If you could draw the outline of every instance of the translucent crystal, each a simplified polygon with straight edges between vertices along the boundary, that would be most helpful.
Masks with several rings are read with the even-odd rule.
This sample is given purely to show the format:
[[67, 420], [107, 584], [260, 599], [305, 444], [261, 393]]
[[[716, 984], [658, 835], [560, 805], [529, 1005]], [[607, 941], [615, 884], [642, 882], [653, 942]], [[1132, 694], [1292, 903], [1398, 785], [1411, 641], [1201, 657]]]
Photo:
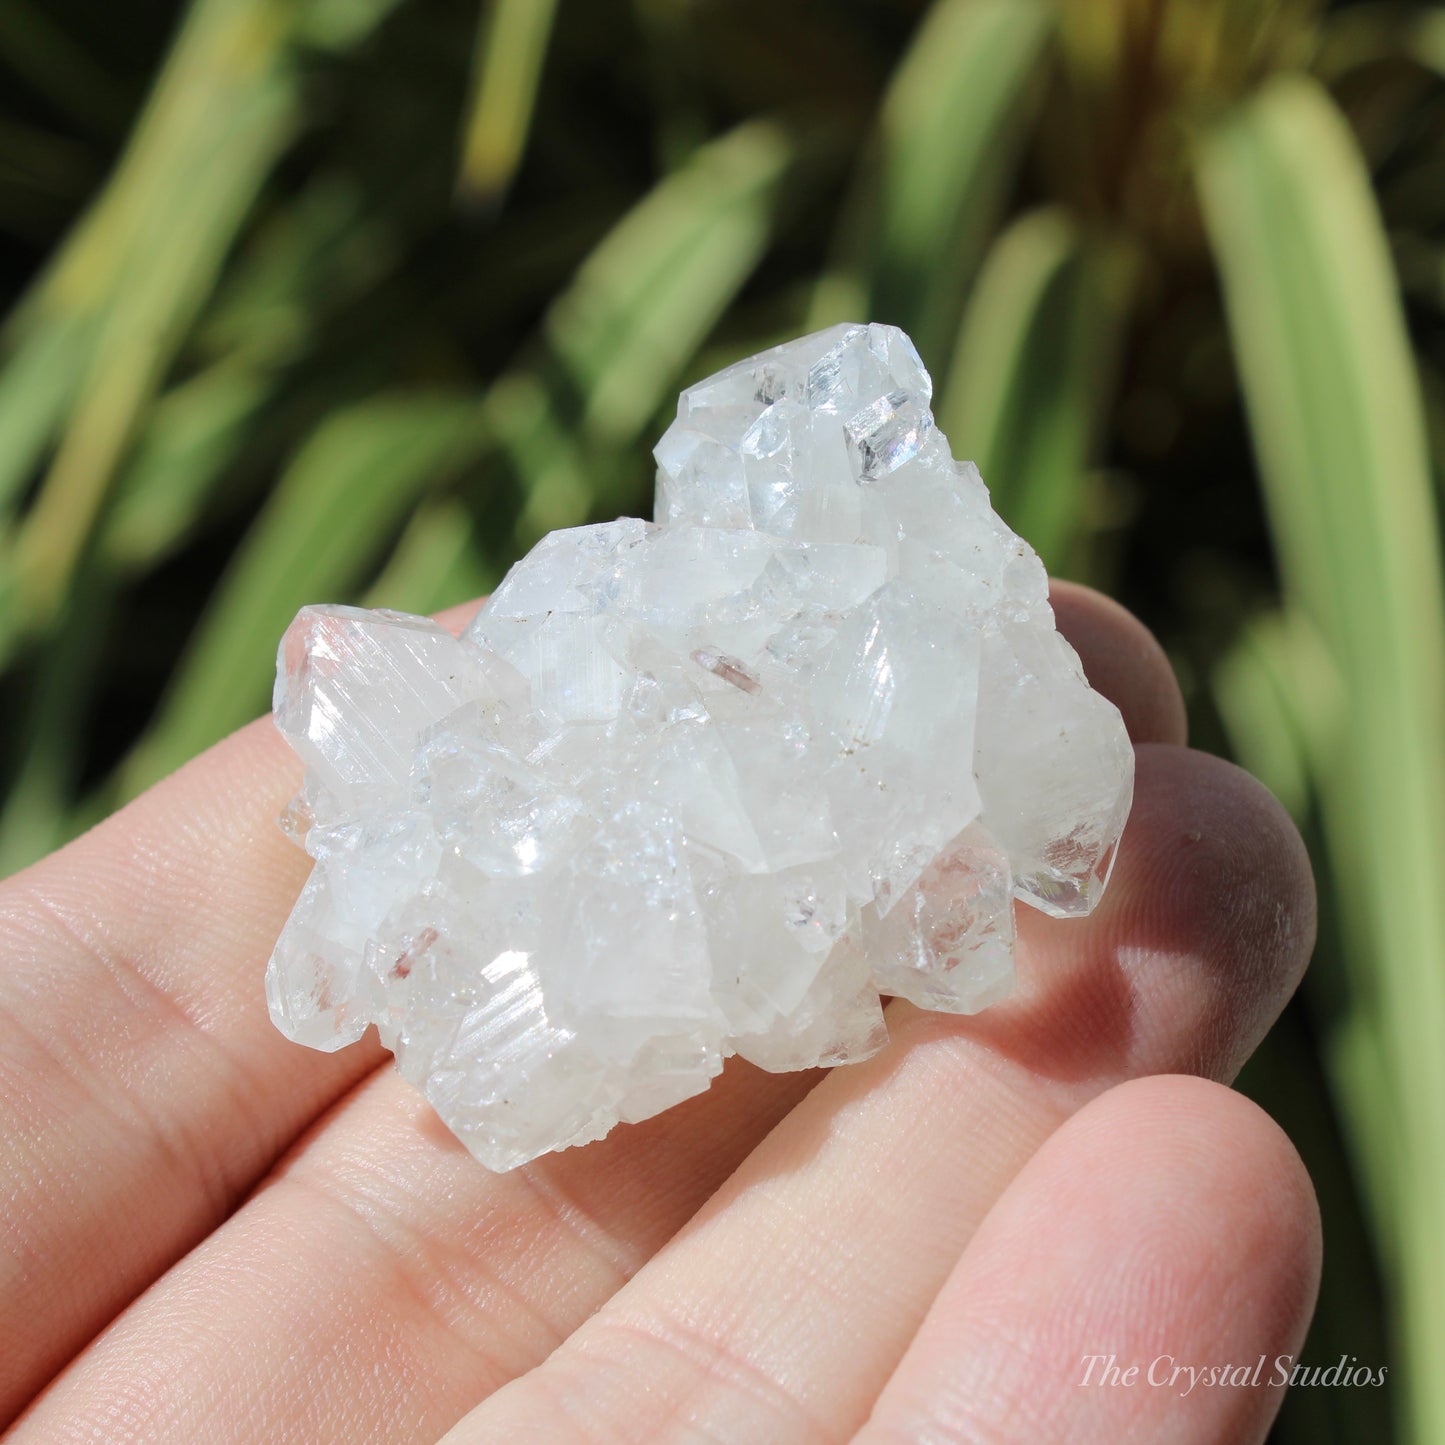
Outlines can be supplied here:
[[872, 983], [882, 993], [904, 997], [926, 1009], [972, 1014], [1008, 995], [1014, 980], [1013, 880], [1008, 857], [980, 823], [972, 824], [939, 852], [886, 915], [866, 913], [858, 944], [872, 964]]
[[341, 1048], [374, 1023], [402, 1070], [483, 1163], [501, 1170], [651, 1115], [704, 1089], [731, 1053], [775, 1071], [856, 1062], [886, 1043], [882, 996], [968, 1013], [1000, 1000], [1013, 985], [1015, 900], [1064, 918], [1089, 911], [1103, 890], [1130, 801], [1133, 757], [1117, 711], [1091, 689], [1054, 623], [1039, 559], [993, 512], [977, 470], [954, 460], [930, 413], [931, 383], [907, 337], [892, 327], [843, 325], [752, 357], [686, 390], [658, 450], [656, 524], [627, 519], [550, 534], [512, 569], [460, 640], [426, 619], [340, 607], [303, 608], [279, 648], [275, 720], [309, 768], [283, 826], [317, 861], [266, 974], [269, 1010], [287, 1036], [320, 1049]]

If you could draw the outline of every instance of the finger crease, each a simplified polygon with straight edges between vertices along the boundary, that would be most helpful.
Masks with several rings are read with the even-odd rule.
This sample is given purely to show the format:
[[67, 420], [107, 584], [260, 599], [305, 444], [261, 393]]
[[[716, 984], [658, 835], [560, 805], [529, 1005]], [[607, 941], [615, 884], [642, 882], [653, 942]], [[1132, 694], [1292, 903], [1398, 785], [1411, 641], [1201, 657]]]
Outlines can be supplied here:
[[689, 1440], [726, 1442], [737, 1437], [734, 1432], [713, 1435], [702, 1421], [689, 1414], [719, 1387], [742, 1395], [760, 1406], [779, 1428], [759, 1437], [753, 1423], [749, 1425], [750, 1438], [775, 1438], [793, 1441], [825, 1441], [846, 1438], [846, 1434], [826, 1427], [793, 1392], [758, 1365], [708, 1333], [672, 1316], [641, 1321], [600, 1318], [591, 1337], [577, 1341], [578, 1354], [635, 1378], [639, 1367], [635, 1351], [624, 1347], [617, 1358], [610, 1357], [607, 1347], [608, 1336], [640, 1339], [645, 1349], [655, 1348], [681, 1361], [695, 1376], [688, 1388], [668, 1391], [663, 1414], [648, 1423], [650, 1436], [661, 1439], [661, 1427], [673, 1421], [687, 1426]]
[[527, 1188], [531, 1197], [545, 1212], [579, 1247], [587, 1257], [613, 1274], [617, 1288], [629, 1280], [647, 1260], [647, 1251], [635, 1246], [629, 1248], [623, 1238], [606, 1226], [561, 1186], [545, 1167], [534, 1163], [514, 1171], [511, 1177]]
[[[485, 1372], [478, 1387], [481, 1395], [490, 1394], [517, 1373], [492, 1348], [497, 1336], [493, 1325], [500, 1304], [533, 1327], [548, 1354], [560, 1345], [565, 1335], [521, 1292], [469, 1254], [461, 1258], [430, 1231], [408, 1224], [394, 1207], [319, 1171], [313, 1177], [294, 1169], [276, 1177], [272, 1186], [289, 1185], [319, 1200], [333, 1212], [351, 1220], [353, 1227], [388, 1263], [392, 1274], [421, 1314], [476, 1361]], [[520, 1338], [524, 1332], [512, 1324], [506, 1333], [509, 1339]]]
[[[212, 1219], [226, 1218], [250, 1175], [244, 1163], [249, 1154], [219, 1147], [207, 1125], [212, 1111], [192, 1121], [185, 1109], [172, 1118], [135, 1088], [116, 1088], [76, 1049], [61, 1050], [54, 1039], [27, 1030], [27, 1037], [107, 1115], [123, 1127], [128, 1124], [141, 1126], [163, 1161], [195, 1179]], [[278, 1143], [264, 1126], [253, 1099], [254, 1085], [247, 1072], [196, 1017], [129, 955], [100, 948], [48, 895], [32, 889], [25, 897], [37, 914], [76, 946], [141, 1020], [155, 1020], [155, 1034], [173, 1045], [178, 1036], [205, 1055], [200, 1068], [206, 1077], [216, 1079], [225, 1099], [225, 1114], [250, 1126], [241, 1134], [271, 1147]], [[138, 1059], [154, 1063], [154, 1055], [137, 1049]]]

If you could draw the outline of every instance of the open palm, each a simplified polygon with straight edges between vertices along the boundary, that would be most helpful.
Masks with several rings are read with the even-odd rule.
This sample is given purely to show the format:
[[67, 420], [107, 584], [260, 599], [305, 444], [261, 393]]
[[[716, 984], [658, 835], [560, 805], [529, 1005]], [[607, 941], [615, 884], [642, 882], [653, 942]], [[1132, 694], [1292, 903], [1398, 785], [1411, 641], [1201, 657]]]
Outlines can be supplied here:
[[[1056, 585], [1055, 609], [1093, 684], [1118, 703], [1138, 749], [1137, 796], [1108, 896], [1088, 921], [1060, 922], [1022, 911], [1018, 996], [973, 1019], [889, 1006], [892, 1046], [871, 1061], [827, 1075], [767, 1075], [735, 1060], [707, 1094], [649, 1122], [498, 1177], [468, 1157], [370, 1038], [333, 1056], [290, 1045], [266, 1019], [263, 965], [308, 866], [274, 825], [299, 768], [267, 720], [236, 733], [79, 841], [0, 887], [0, 1181], [0, 1416], [18, 1441], [780, 1441], [1240, 1442], [1263, 1437], [1280, 1399], [1268, 1369], [1258, 1385], [1187, 1389], [1159, 1360], [1206, 1367], [1295, 1352], [1312, 1308], [1320, 1246], [1312, 1191], [1293, 1149], [1267, 1117], [1225, 1087], [1298, 981], [1314, 937], [1313, 891], [1299, 838], [1267, 793], [1233, 767], [1184, 747], [1183, 705], [1162, 654], [1138, 623], [1094, 593]], [[1133, 1383], [1083, 1384], [1090, 1356], [1142, 1366]]]

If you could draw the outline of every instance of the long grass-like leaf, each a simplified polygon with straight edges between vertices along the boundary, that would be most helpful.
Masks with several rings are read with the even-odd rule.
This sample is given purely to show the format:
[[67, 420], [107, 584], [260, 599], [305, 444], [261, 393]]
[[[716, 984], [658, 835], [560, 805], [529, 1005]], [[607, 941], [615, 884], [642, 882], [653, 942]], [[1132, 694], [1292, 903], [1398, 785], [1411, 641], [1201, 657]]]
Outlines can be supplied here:
[[556, 0], [488, 0], [486, 16], [480, 28], [474, 68], [474, 92], [465, 130], [459, 182], [463, 194], [472, 201], [493, 202], [506, 192], [524, 150], [556, 8]]
[[603, 238], [544, 318], [543, 332], [551, 357], [538, 367], [513, 371], [499, 381], [488, 398], [488, 413], [528, 493], [516, 540], [525, 547], [550, 528], [580, 523], [600, 498], [604, 510], [611, 501], [599, 459], [631, 444], [657, 411], [694, 353], [757, 265], [767, 246], [782, 188], [798, 159], [801, 148], [786, 128], [759, 120], [745, 124], [698, 149], [684, 167], [665, 177]]
[[287, 365], [312, 347], [327, 316], [367, 292], [395, 262], [395, 251], [379, 228], [362, 215], [362, 200], [355, 187], [328, 179], [312, 185], [296, 202], [273, 216], [229, 266], [187, 343], [188, 359], [216, 358], [169, 388], [151, 406], [103, 518], [97, 554], [100, 560], [132, 571], [155, 564], [183, 544], [221, 485], [235, 473], [233, 464], [254, 446], [257, 420], [274, 401]]
[[818, 326], [840, 319], [876, 319], [900, 325], [911, 334], [927, 362], [941, 363], [956, 327], [958, 311], [972, 267], [997, 216], [1001, 195], [1014, 163], [1031, 90], [1030, 81], [1051, 30], [1052, 7], [1041, 0], [941, 0], [928, 11], [909, 50], [889, 84], [876, 135], [848, 205], [835, 268], [819, 290], [813, 318]]
[[402, 0], [293, 0], [296, 38], [304, 44], [322, 50], [345, 51], [363, 42], [400, 4]]
[[604, 238], [551, 309], [545, 324], [546, 335], [583, 399], [583, 424], [587, 434], [612, 444], [631, 437], [654, 413], [664, 392], [759, 261], [768, 237], [780, 188], [798, 151], [793, 138], [780, 125], [760, 120], [741, 126], [696, 151], [686, 166], [664, 179]]
[[474, 521], [463, 504], [453, 497], [437, 497], [424, 502], [410, 519], [392, 554], [362, 600], [363, 606], [396, 610], [417, 614], [430, 614], [481, 595], [494, 585], [498, 577], [477, 557]]
[[58, 434], [60, 446], [33, 507], [6, 555], [0, 594], [7, 605], [0, 650], [14, 643], [16, 627], [40, 625], [57, 610], [101, 515], [110, 489], [141, 420], [218, 276], [222, 263], [273, 166], [300, 126], [299, 77], [290, 62], [294, 42], [336, 46], [356, 43], [393, 8], [397, 0], [195, 0], [112, 178], [5, 328], [3, 343], [9, 359], [0, 373], [0, 514]]
[[1422, 1442], [1445, 1438], [1445, 1385], [1437, 1367], [1445, 1346], [1445, 1055], [1445, 894], [1437, 876], [1445, 848], [1445, 629], [1437, 516], [1428, 468], [1419, 390], [1382, 226], [1354, 140], [1324, 91], [1301, 77], [1279, 79], [1210, 134], [1201, 147], [1201, 182], [1287, 591], [1317, 628], [1341, 677], [1348, 708], [1344, 735], [1317, 781], [1362, 1001], [1376, 996], [1400, 1142], [1390, 1253], [1410, 1266], [1395, 1271], [1414, 1436]]
[[220, 362], [168, 391], [156, 404], [132, 460], [122, 474], [100, 538], [99, 556], [108, 564], [130, 571], [157, 563], [182, 540], [201, 511], [216, 480], [236, 454], [250, 422], [269, 391], [269, 378], [250, 366]]
[[1333, 660], [1307, 618], [1297, 613], [1266, 613], [1247, 622], [1212, 678], [1212, 693], [1239, 761], [1270, 789], [1298, 822], [1307, 815], [1313, 783], [1325, 761], [1339, 749], [1346, 703]]
[[0, 532], [12, 505], [53, 439], [80, 388], [95, 328], [94, 318], [84, 315], [56, 315], [33, 327], [11, 327], [12, 333], [21, 333], [12, 342], [13, 349], [0, 368]]
[[1126, 297], [1127, 268], [1123, 251], [1085, 233], [1061, 211], [1047, 209], [1028, 213], [1000, 236], [985, 261], [968, 308], [938, 410], [938, 420], [960, 453], [975, 459], [1003, 517], [1035, 546], [1051, 571], [1072, 570], [1083, 513], [1085, 474], [1103, 408], [1108, 404]]
[[35, 661], [35, 678], [15, 721], [14, 752], [6, 761], [10, 784], [0, 811], [0, 877], [25, 866], [73, 836], [69, 814], [81, 758], [82, 722], [93, 697], [99, 659], [108, 643], [107, 611], [113, 604], [115, 590], [109, 579], [85, 575], [67, 600], [66, 612], [49, 645]]
[[146, 261], [134, 261], [95, 340], [87, 379], [62, 445], [16, 541], [16, 561], [21, 603], [31, 621], [42, 621], [60, 604], [145, 406], [150, 402], [213, 283], [235, 233], [292, 129], [290, 86], [276, 80], [234, 97], [228, 117], [232, 124], [175, 172], [178, 201], [148, 215], [137, 239], [153, 246]]
[[452, 394], [380, 396], [330, 417], [296, 456], [223, 577], [174, 676], [174, 683], [156, 720], [123, 769], [119, 791], [129, 797], [264, 708], [269, 691], [274, 645], [295, 611], [306, 602], [351, 596], [404, 514], [423, 491], [455, 474], [487, 445], [487, 436], [475, 398]]
[[[16, 486], [73, 407], [55, 460], [15, 540], [5, 592], [13, 607], [5, 642], [13, 641], [15, 627], [39, 626], [60, 607], [139, 418], [178, 349], [266, 175], [296, 126], [294, 79], [284, 71], [285, 12], [264, 0], [197, 0], [113, 178], [6, 328], [20, 387], [0, 386], [0, 425], [22, 444], [0, 474], [0, 490]], [[25, 403], [39, 401], [34, 420], [16, 419]]]

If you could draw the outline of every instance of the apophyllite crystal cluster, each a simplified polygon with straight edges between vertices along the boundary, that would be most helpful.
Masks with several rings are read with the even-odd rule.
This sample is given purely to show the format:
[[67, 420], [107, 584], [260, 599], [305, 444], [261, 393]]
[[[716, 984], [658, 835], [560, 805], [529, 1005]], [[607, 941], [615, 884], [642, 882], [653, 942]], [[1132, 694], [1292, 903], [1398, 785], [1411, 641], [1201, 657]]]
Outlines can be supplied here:
[[1091, 688], [1054, 624], [1039, 558], [995, 516], [976, 468], [954, 460], [930, 413], [931, 382], [907, 336], [890, 326], [842, 325], [748, 359], [687, 390], [658, 448], [656, 523], [627, 519], [551, 533], [516, 565], [459, 640], [426, 618], [332, 606], [303, 608], [280, 645], [275, 721], [308, 766], [305, 789], [284, 820], [316, 862], [266, 975], [271, 1016], [291, 1039], [334, 1050], [375, 1024], [401, 1070], [482, 1162], [500, 1170], [650, 1116], [704, 1089], [731, 1053], [774, 1071], [859, 1061], [887, 1042], [879, 995], [901, 996], [929, 1009], [971, 1013], [1005, 996], [1014, 980], [1014, 900], [1060, 917], [1088, 913], [1103, 890], [1131, 797], [1133, 757], [1117, 710]]

